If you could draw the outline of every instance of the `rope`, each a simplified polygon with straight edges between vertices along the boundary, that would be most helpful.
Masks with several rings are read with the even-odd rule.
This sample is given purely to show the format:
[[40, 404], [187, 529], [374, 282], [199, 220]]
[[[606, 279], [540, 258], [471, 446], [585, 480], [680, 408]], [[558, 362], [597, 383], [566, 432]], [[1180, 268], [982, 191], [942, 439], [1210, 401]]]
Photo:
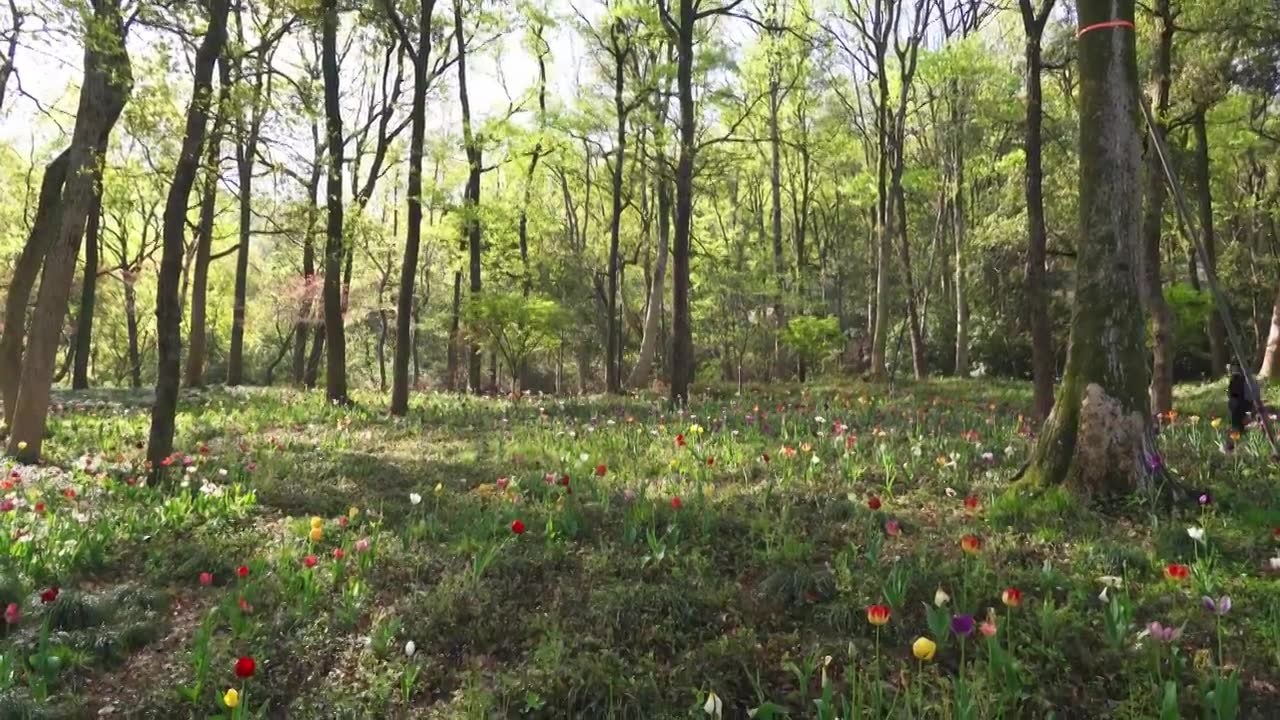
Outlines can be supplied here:
[[[1227, 334], [1235, 360], [1240, 368], [1245, 369], [1251, 366], [1246, 362], [1240, 339], [1227, 302], [1217, 281], [1216, 270], [1210, 262], [1207, 251], [1202, 241], [1203, 233], [1191, 233], [1192, 221], [1181, 185], [1172, 169], [1166, 145], [1158, 130], [1152, 111], [1146, 98], [1138, 95], [1149, 133], [1168, 184], [1173, 194], [1178, 215], [1181, 221], [1180, 229], [1186, 238], [1194, 247], [1204, 270], [1211, 293]], [[1251, 372], [1245, 371], [1243, 375], [1246, 386], [1273, 452], [1280, 456], [1280, 448], [1259, 388]]]
[[1125, 28], [1133, 30], [1135, 27], [1133, 22], [1125, 20], [1114, 20], [1110, 21], [1098, 23], [1084, 27], [1077, 32], [1076, 38], [1078, 39], [1090, 32], [1097, 30], [1112, 28]]

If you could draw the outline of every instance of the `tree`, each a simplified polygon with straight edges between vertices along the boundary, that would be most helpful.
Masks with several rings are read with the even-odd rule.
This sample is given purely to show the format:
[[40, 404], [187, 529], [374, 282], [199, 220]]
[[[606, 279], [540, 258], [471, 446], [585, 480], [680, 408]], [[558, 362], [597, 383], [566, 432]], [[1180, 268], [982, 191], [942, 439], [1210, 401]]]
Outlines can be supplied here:
[[[467, 39], [464, 29], [463, 0], [454, 0], [454, 34], [457, 45], [457, 70], [459, 99], [461, 110], [464, 151], [466, 156], [468, 173], [464, 196], [464, 240], [467, 251], [469, 284], [471, 300], [476, 300], [482, 290], [481, 268], [482, 250], [482, 230], [479, 212], [482, 171], [482, 151], [479, 139], [473, 127], [466, 74]], [[468, 387], [473, 392], [480, 392], [482, 359], [479, 346], [472, 343], [468, 355]], [[455, 287], [455, 308], [460, 297], [460, 287]], [[454, 336], [457, 340], [457, 322], [455, 317]], [[455, 280], [455, 285], [460, 285], [460, 274]]]
[[408, 217], [406, 240], [397, 301], [396, 330], [396, 344], [393, 362], [393, 385], [390, 413], [401, 417], [407, 412], [409, 393], [409, 363], [413, 349], [414, 295], [418, 270], [423, 214], [422, 210], [423, 198], [422, 167], [425, 138], [426, 93], [432, 76], [429, 71], [434, 0], [419, 0], [418, 35], [416, 47], [391, 0], [384, 0], [387, 13], [409, 54], [414, 67], [414, 89], [412, 99], [412, 124], [409, 151], [408, 185], [407, 189]]
[[[206, 146], [204, 165], [205, 177], [196, 229], [196, 248], [192, 271], [189, 335], [185, 384], [191, 387], [202, 387], [204, 383], [205, 360], [207, 343], [207, 296], [209, 269], [213, 259], [212, 249], [218, 185], [221, 178], [221, 144], [229, 110], [229, 96], [232, 82], [229, 64], [225, 59], [219, 63], [221, 74], [216, 118]], [[238, 317], [243, 320], [242, 312]]]
[[466, 324], [473, 337], [482, 338], [496, 352], [501, 353], [510, 370], [513, 392], [520, 392], [521, 371], [532, 352], [551, 347], [559, 338], [568, 321], [567, 314], [552, 300], [540, 297], [526, 297], [522, 294], [491, 292], [469, 300], [464, 313]]
[[1113, 22], [1134, 22], [1134, 0], [1080, 0], [1078, 7], [1082, 33], [1077, 41], [1080, 84], [1080, 240], [1078, 248], [1076, 289], [1066, 367], [1057, 402], [1034, 449], [1026, 479], [1033, 485], [1069, 483], [1094, 492], [1127, 493], [1150, 479], [1155, 467], [1149, 399], [1146, 340], [1137, 278], [1141, 201], [1139, 190], [1140, 143], [1135, 38], [1131, 28], [1098, 25]]
[[155, 401], [152, 410], [147, 458], [156, 477], [161, 477], [166, 461], [172, 453], [180, 378], [182, 305], [179, 290], [189, 198], [201, 165], [211, 106], [213, 73], [227, 39], [227, 20], [230, 0], [210, 0], [207, 31], [196, 53], [192, 98], [188, 108], [183, 142], [165, 207], [163, 221], [163, 248], [158, 283], [156, 310], [159, 357]]
[[1047, 418], [1053, 407], [1053, 387], [1055, 371], [1055, 356], [1048, 307], [1048, 293], [1045, 267], [1047, 240], [1043, 188], [1043, 129], [1042, 40], [1045, 26], [1057, 0], [1045, 0], [1037, 11], [1031, 0], [1018, 0], [1025, 36], [1026, 85], [1027, 89], [1025, 151], [1026, 160], [1024, 180], [1028, 228], [1028, 246], [1026, 270], [1027, 317], [1031, 332], [1034, 399], [1035, 413], [1041, 421]]
[[[820, 317], [814, 316], [799, 316], [791, 319], [782, 337], [784, 342], [806, 362], [810, 364], [815, 364], [835, 353], [839, 348], [843, 339], [838, 319], [833, 316]], [[803, 369], [799, 378], [802, 383], [806, 381]]]
[[[1145, 181], [1146, 194], [1146, 213], [1144, 218], [1140, 276], [1143, 298], [1152, 321], [1153, 354], [1151, 396], [1153, 413], [1163, 414], [1172, 410], [1174, 348], [1171, 310], [1165, 299], [1161, 268], [1161, 244], [1166, 193], [1164, 172], [1159, 155], [1148, 141]], [[1158, 37], [1152, 81], [1156, 122], [1152, 132], [1164, 141], [1168, 131], [1166, 120], [1170, 105], [1172, 46], [1177, 14], [1171, 10], [1170, 0], [1157, 0], [1153, 11], [1159, 22]]]
[[97, 295], [97, 279], [99, 272], [100, 233], [102, 214], [102, 190], [101, 183], [95, 190], [95, 194], [87, 221], [85, 245], [85, 256], [80, 304], [75, 335], [75, 354], [73, 372], [72, 389], [82, 390], [89, 388], [89, 365], [92, 348], [93, 324]]
[[348, 402], [346, 367], [346, 343], [343, 313], [342, 263], [344, 258], [343, 191], [342, 185], [344, 148], [337, 41], [337, 29], [339, 20], [337, 0], [322, 0], [322, 46], [321, 61], [324, 86], [324, 102], [328, 159], [326, 189], [327, 211], [323, 296], [326, 355], [326, 395], [329, 401], [344, 404]]
[[36, 215], [27, 240], [15, 265], [7, 293], [3, 322], [0, 332], [0, 397], [3, 401], [5, 424], [12, 424], [22, 369], [24, 337], [27, 325], [27, 312], [30, 296], [49, 250], [56, 241], [62, 214], [62, 193], [70, 160], [70, 149], [63, 151], [45, 167], [38, 199]]
[[61, 330], [86, 221], [100, 180], [107, 138], [128, 100], [133, 83], [132, 70], [125, 42], [125, 30], [119, 0], [98, 0], [92, 16], [85, 19], [84, 75], [69, 154], [66, 180], [62, 195], [62, 214], [56, 238], [47, 253], [31, 327], [30, 340], [22, 358], [20, 382], [12, 418], [9, 451], [27, 463], [40, 458]]

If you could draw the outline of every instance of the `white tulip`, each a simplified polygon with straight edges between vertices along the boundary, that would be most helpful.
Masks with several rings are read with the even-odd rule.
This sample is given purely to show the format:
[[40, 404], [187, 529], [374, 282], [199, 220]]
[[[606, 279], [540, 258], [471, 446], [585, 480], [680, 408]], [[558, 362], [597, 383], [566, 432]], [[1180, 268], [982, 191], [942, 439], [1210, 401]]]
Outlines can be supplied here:
[[410, 493], [409, 498], [412, 505], [416, 505], [420, 504], [422, 500], [422, 496], [417, 493]]
[[1205, 534], [1205, 529], [1198, 527], [1187, 528], [1187, 535], [1197, 542], [1204, 542]]
[[714, 718], [722, 718], [723, 708], [723, 703], [716, 693], [712, 690], [709, 694], [703, 708], [706, 714]]
[[415, 655], [416, 651], [416, 645], [413, 640], [409, 640], [405, 645], [404, 650], [406, 656], [411, 658]]
[[951, 598], [942, 588], [938, 588], [936, 592], [935, 591], [934, 602], [936, 607], [942, 607], [948, 604]]

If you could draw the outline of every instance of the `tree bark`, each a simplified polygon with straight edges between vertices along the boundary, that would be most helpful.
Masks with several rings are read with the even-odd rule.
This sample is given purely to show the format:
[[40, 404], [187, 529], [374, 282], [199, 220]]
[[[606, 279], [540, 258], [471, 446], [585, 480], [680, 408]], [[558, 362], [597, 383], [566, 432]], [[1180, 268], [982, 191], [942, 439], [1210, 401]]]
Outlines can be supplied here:
[[623, 207], [623, 189], [626, 149], [626, 129], [629, 109], [624, 99], [625, 81], [625, 63], [630, 50], [630, 44], [622, 45], [621, 36], [628, 31], [619, 20], [614, 20], [609, 29], [611, 50], [614, 60], [614, 106], [616, 118], [614, 157], [611, 178], [612, 201], [608, 279], [608, 317], [606, 325], [606, 388], [609, 393], [622, 394], [621, 363], [618, 359], [621, 353], [621, 315], [619, 299], [619, 256], [620, 236]]
[[154, 479], [163, 478], [163, 462], [172, 455], [180, 376], [182, 307], [179, 292], [189, 200], [201, 164], [212, 100], [213, 71], [227, 39], [227, 18], [230, 0], [209, 0], [209, 26], [195, 57], [193, 93], [187, 113], [184, 136], [163, 216], [163, 247], [158, 282], [156, 309], [158, 350], [158, 369], [147, 454]]
[[[459, 99], [461, 107], [465, 152], [469, 168], [468, 179], [464, 195], [465, 215], [464, 225], [468, 248], [470, 297], [472, 301], [478, 300], [482, 289], [481, 273], [482, 231], [478, 215], [480, 202], [482, 163], [481, 147], [472, 126], [466, 71], [466, 42], [464, 30], [464, 14], [461, 0], [454, 0], [455, 37], [458, 49], [457, 66]], [[477, 342], [471, 342], [468, 354], [468, 385], [471, 392], [476, 393], [480, 392], [482, 366], [482, 352]]]
[[338, 12], [337, 0], [323, 0], [322, 37], [322, 66], [328, 159], [326, 187], [327, 213], [323, 294], [326, 361], [326, 396], [330, 402], [347, 404], [346, 347], [342, 277], [342, 265], [344, 257], [343, 188], [343, 160], [344, 150], [341, 108], [340, 75], [337, 44]]
[[103, 189], [100, 182], [95, 190], [95, 194], [87, 222], [82, 290], [75, 339], [75, 352], [72, 385], [73, 390], [89, 389], [89, 367], [92, 348], [93, 323], [95, 314], [97, 279], [99, 268], [100, 237]]
[[205, 367], [207, 340], [206, 332], [208, 275], [211, 262], [212, 240], [217, 198], [217, 187], [220, 176], [220, 149], [230, 87], [230, 74], [224, 60], [222, 67], [219, 96], [219, 113], [206, 145], [205, 169], [206, 179], [202, 194], [199, 219], [196, 234], [196, 252], [192, 269], [190, 322], [186, 374], [186, 384], [190, 387], [203, 387], [205, 382]]
[[295, 327], [295, 337], [292, 362], [293, 383], [311, 388], [315, 385], [315, 373], [308, 377], [307, 335], [311, 332], [312, 298], [316, 277], [314, 235], [316, 220], [318, 216], [317, 198], [323, 166], [324, 141], [320, 139], [317, 125], [313, 119], [312, 128], [315, 148], [314, 161], [306, 187], [308, 194], [308, 216], [303, 242], [303, 297]]
[[695, 374], [695, 356], [693, 344], [690, 303], [690, 273], [694, 162], [696, 151], [696, 119], [692, 83], [694, 55], [694, 28], [696, 17], [693, 0], [679, 0], [679, 19], [675, 27], [677, 58], [677, 81], [679, 112], [679, 154], [676, 173], [675, 230], [672, 253], [673, 269], [673, 334], [670, 393], [672, 402], [679, 404], [688, 401], [690, 385]]
[[413, 323], [415, 316], [414, 294], [418, 271], [422, 221], [422, 168], [425, 138], [425, 110], [434, 0], [421, 0], [418, 23], [419, 33], [416, 50], [413, 55], [414, 79], [408, 177], [408, 221], [397, 303], [396, 326], [396, 344], [393, 361], [393, 384], [390, 414], [398, 416], [407, 414], [410, 386], [409, 367], [414, 348]]
[[131, 389], [138, 389], [142, 387], [141, 365], [140, 334], [137, 310], [136, 276], [131, 274], [129, 278], [124, 281], [124, 286], [127, 342], [128, 374]]
[[70, 153], [68, 148], [46, 166], [41, 186], [35, 218], [28, 238], [15, 266], [6, 298], [3, 323], [0, 327], [0, 398], [3, 402], [5, 423], [11, 425], [20, 381], [24, 340], [27, 326], [27, 313], [31, 294], [50, 247], [56, 242], [62, 214], [62, 191], [67, 175]]
[[1041, 43], [1046, 23], [1056, 0], [1046, 0], [1040, 11], [1035, 13], [1031, 0], [1019, 0], [1026, 38], [1027, 94], [1025, 148], [1026, 161], [1024, 182], [1027, 211], [1029, 245], [1026, 269], [1027, 314], [1032, 343], [1032, 364], [1035, 414], [1042, 423], [1049, 415], [1054, 405], [1053, 390], [1056, 365], [1049, 311], [1049, 291], [1047, 286], [1046, 261], [1047, 238], [1043, 194], [1042, 139], [1043, 114], [1042, 61]]
[[670, 234], [671, 193], [670, 183], [664, 175], [660, 175], [657, 188], [659, 221], [658, 228], [658, 245], [648, 303], [646, 311], [644, 331], [637, 361], [627, 382], [628, 386], [634, 388], [647, 383], [652, 372], [653, 361], [660, 342], [665, 278], [668, 261]]
[[[1196, 139], [1195, 163], [1198, 181], [1199, 211], [1207, 264], [1206, 272], [1217, 275], [1217, 253], [1214, 223], [1209, 149], [1205, 114], [1206, 108], [1200, 107], [1193, 114], [1192, 123]], [[1221, 377], [1226, 371], [1229, 358], [1225, 329], [1220, 314], [1213, 312], [1208, 322], [1212, 364], [1210, 377]]]
[[1273, 382], [1280, 379], [1280, 289], [1278, 289], [1274, 303], [1269, 333], [1266, 342], [1264, 357], [1259, 373], [1261, 379]]
[[[1125, 495], [1152, 479], [1154, 443], [1149, 405], [1146, 337], [1138, 283], [1141, 207], [1140, 184], [1141, 146], [1137, 122], [1139, 115], [1135, 38], [1132, 29], [1112, 27], [1091, 30], [1077, 39], [1080, 86], [1080, 219], [1076, 288], [1067, 363], [1059, 398], [1033, 451], [1026, 481], [1032, 485], [1069, 484], [1088, 492]], [[1134, 0], [1079, 0], [1079, 24], [1082, 28], [1117, 20], [1134, 22]]]
[[921, 318], [917, 299], [916, 286], [911, 260], [905, 196], [903, 189], [899, 183], [895, 192], [900, 238], [899, 255], [903, 268], [907, 293], [906, 304], [911, 346], [913, 377], [917, 380], [923, 379], [926, 373], [923, 335]]
[[[57, 354], [73, 277], [87, 218], [101, 177], [102, 157], [110, 130], [118, 119], [131, 93], [133, 80], [124, 35], [119, 0], [100, 0], [95, 6], [90, 28], [94, 41], [85, 44], [84, 73], [62, 200], [62, 215], [56, 240], [46, 255], [43, 274], [31, 323], [31, 336], [22, 360], [20, 383], [12, 419], [9, 452], [23, 462], [30, 463], [39, 460], [48, 411]], [[26, 443], [23, 450], [18, 450], [18, 443]]]
[[[1164, 296], [1161, 268], [1161, 244], [1166, 193], [1164, 170], [1158, 153], [1148, 140], [1145, 184], [1147, 199], [1143, 230], [1140, 283], [1153, 328], [1153, 353], [1151, 393], [1152, 411], [1158, 414], [1168, 413], [1173, 407], [1173, 373], [1174, 357], [1172, 312]], [[1169, 110], [1170, 98], [1172, 45], [1174, 27], [1169, 0], [1157, 0], [1154, 12], [1160, 24], [1153, 75], [1154, 112], [1156, 120], [1155, 132], [1162, 140], [1167, 134], [1165, 119]]]

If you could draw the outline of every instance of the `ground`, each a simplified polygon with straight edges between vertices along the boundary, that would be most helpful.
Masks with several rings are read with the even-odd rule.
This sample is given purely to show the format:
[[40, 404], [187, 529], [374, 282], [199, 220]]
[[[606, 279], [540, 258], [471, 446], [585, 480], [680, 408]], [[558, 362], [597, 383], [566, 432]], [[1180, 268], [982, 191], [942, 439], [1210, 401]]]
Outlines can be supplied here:
[[[983, 380], [900, 386], [776, 387], [710, 393], [679, 414], [659, 399], [417, 397], [408, 419], [388, 418], [383, 397], [363, 394], [350, 409], [325, 404], [319, 395], [283, 390], [212, 391], [184, 396], [177, 429], [183, 453], [165, 470], [168, 488], [140, 483], [148, 417], [145, 396], [108, 392], [64, 396], [52, 420], [45, 467], [3, 467], [0, 521], [0, 601], [10, 622], [0, 625], [0, 719], [34, 717], [507, 718], [795, 718], [1083, 718], [1268, 717], [1280, 700], [1280, 577], [1270, 559], [1280, 554], [1280, 475], [1259, 432], [1253, 430], [1230, 455], [1220, 449], [1226, 394], [1220, 385], [1180, 388], [1177, 417], [1163, 418], [1160, 445], [1173, 483], [1190, 494], [1083, 499], [1063, 489], [1023, 496], [1008, 488], [1030, 445], [1029, 387]], [[931, 660], [912, 656], [920, 636], [938, 643]], [[869, 624], [871, 605], [888, 608], [887, 624]], [[236, 677], [241, 656], [255, 660], [252, 677]]]

